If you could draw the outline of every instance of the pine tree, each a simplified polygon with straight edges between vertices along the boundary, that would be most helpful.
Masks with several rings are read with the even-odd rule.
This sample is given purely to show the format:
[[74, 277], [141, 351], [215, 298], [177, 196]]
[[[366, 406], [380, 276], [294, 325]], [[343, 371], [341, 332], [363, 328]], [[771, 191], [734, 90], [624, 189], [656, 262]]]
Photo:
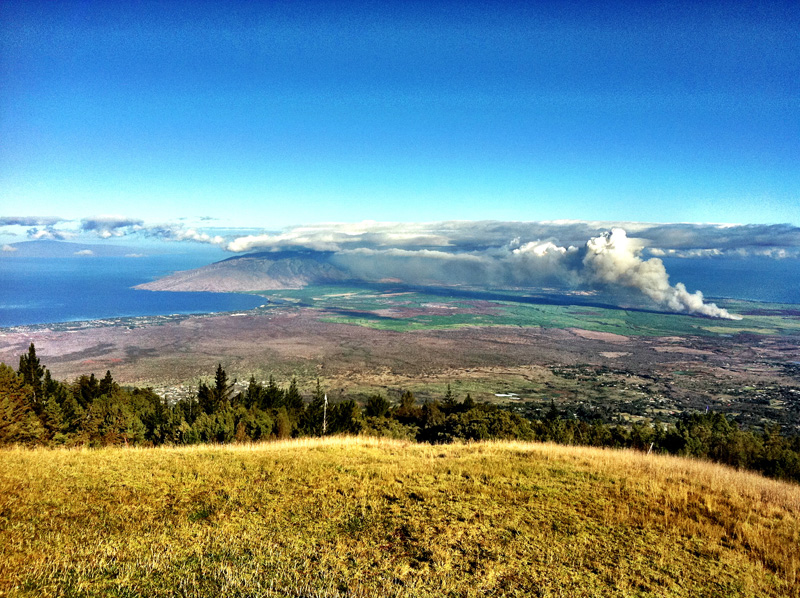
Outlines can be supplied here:
[[98, 390], [99, 396], [107, 395], [108, 396], [112, 395], [119, 387], [114, 381], [109, 369], [107, 371], [105, 376], [99, 383]]
[[286, 392], [284, 401], [287, 411], [291, 412], [298, 413], [303, 411], [303, 399], [299, 392], [296, 379], [292, 378], [288, 391]]
[[332, 406], [329, 413], [329, 432], [334, 434], [338, 433], [357, 434], [362, 430], [363, 423], [359, 406], [353, 399], [348, 399]]
[[71, 434], [75, 434], [82, 430], [85, 418], [85, 410], [71, 393], [63, 404], [62, 408], [64, 419], [65, 432]]
[[279, 407], [284, 402], [284, 393], [277, 385], [275, 381], [274, 376], [270, 375], [267, 386], [264, 392], [263, 403], [263, 409], [271, 409]]
[[422, 413], [420, 408], [415, 406], [416, 400], [411, 391], [405, 390], [401, 396], [400, 404], [395, 411], [395, 418], [402, 423], [407, 424], [415, 423], [420, 418]]
[[35, 346], [31, 342], [27, 354], [20, 356], [18, 373], [22, 376], [24, 383], [31, 387], [33, 392], [32, 397], [32, 402], [35, 408], [43, 403], [43, 391], [42, 382], [45, 368], [41, 366], [40, 361], [36, 354]]
[[446, 393], [444, 397], [443, 402], [442, 408], [445, 413], [450, 413], [456, 410], [457, 404], [453, 393], [451, 389], [451, 386], [448, 382]]
[[215, 412], [216, 406], [212, 390], [206, 383], [202, 382], [198, 385], [197, 402], [200, 409], [203, 413], [209, 414]]
[[262, 385], [257, 382], [253, 375], [251, 375], [246, 392], [245, 392], [243, 404], [244, 404], [245, 408], [249, 409], [253, 407], [261, 408], [263, 393], [264, 391]]
[[274, 427], [275, 436], [280, 439], [288, 438], [291, 436], [293, 427], [292, 422], [285, 408], [281, 408], [277, 411]]
[[388, 400], [378, 393], [368, 398], [365, 407], [365, 415], [371, 417], [386, 417], [388, 414], [391, 406]]
[[45, 372], [43, 382], [43, 397], [54, 397], [60, 405], [66, 398], [66, 394], [67, 392], [65, 387], [62, 383], [52, 379], [49, 369], [45, 368]]
[[89, 376], [83, 375], [79, 377], [75, 384], [75, 389], [73, 393], [76, 399], [84, 409], [88, 408], [95, 399], [99, 398], [100, 394], [99, 389], [99, 382], [93, 372]]
[[235, 383], [235, 380], [229, 384], [227, 374], [219, 363], [215, 376], [214, 398], [218, 409], [224, 406], [229, 406]]
[[233, 392], [235, 381], [229, 384], [227, 374], [219, 363], [215, 375], [214, 387], [210, 387], [204, 383], [200, 384], [198, 390], [198, 403], [203, 412], [210, 414], [218, 413], [224, 408], [230, 406], [231, 398]]
[[34, 444], [42, 440], [45, 435], [45, 431], [40, 421], [33, 410], [31, 404], [32, 391], [30, 386], [25, 383], [23, 377], [19, 375], [10, 367], [0, 362], [0, 444], [7, 443], [15, 443]]
[[462, 404], [462, 408], [465, 412], [470, 410], [475, 407], [475, 403], [470, 394], [468, 393]]
[[57, 435], [63, 432], [65, 424], [63, 410], [53, 395], [50, 395], [45, 398], [41, 420], [51, 439]]

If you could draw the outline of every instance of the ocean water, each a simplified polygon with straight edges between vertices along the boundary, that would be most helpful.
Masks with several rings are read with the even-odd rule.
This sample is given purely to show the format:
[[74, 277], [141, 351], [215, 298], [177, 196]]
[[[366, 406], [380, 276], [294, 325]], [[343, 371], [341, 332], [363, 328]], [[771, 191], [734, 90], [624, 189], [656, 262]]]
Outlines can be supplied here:
[[264, 298], [244, 294], [169, 292], [158, 292], [135, 290], [131, 287], [176, 271], [198, 267], [209, 262], [198, 256], [165, 255], [151, 257], [33, 258], [17, 257], [0, 259], [0, 327], [123, 317], [220, 312], [251, 309], [265, 303]]
[[800, 259], [740, 258], [716, 258], [694, 259], [666, 258], [662, 260], [669, 274], [671, 285], [682, 281], [690, 292], [701, 290], [706, 297], [730, 298], [773, 303], [800, 303]]
[[[0, 259], [0, 327], [137, 316], [204, 313], [251, 309], [265, 303], [263, 298], [245, 294], [161, 292], [133, 290], [132, 286], [158, 278], [174, 271], [194, 268], [209, 263], [208, 257], [196, 255], [166, 255], [154, 257], [30, 258], [19, 257]], [[775, 260], [759, 258], [739, 259], [663, 259], [672, 283], [683, 282], [691, 292], [701, 290], [707, 298], [733, 298], [767, 302], [800, 304], [800, 259]]]

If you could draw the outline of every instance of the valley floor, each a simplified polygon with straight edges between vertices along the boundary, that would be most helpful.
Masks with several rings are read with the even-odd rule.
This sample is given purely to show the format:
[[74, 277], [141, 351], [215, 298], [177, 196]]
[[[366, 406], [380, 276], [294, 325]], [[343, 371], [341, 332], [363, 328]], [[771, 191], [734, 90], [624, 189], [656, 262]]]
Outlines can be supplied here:
[[[58, 380], [69, 380], [94, 372], [100, 379], [108, 369], [119, 383], [150, 387], [170, 401], [196, 396], [199, 381], [208, 381], [219, 363], [244, 387], [251, 375], [264, 383], [272, 374], [283, 387], [295, 376], [304, 396], [311, 394], [318, 378], [332, 402], [350, 397], [360, 401], [377, 392], [397, 403], [403, 390], [413, 391], [419, 402], [441, 400], [449, 384], [460, 401], [469, 393], [476, 402], [506, 402], [535, 413], [553, 402], [568, 413], [604, 411], [628, 421], [672, 421], [684, 411], [722, 411], [743, 424], [758, 427], [769, 421], [782, 425], [787, 433], [800, 433], [800, 337], [793, 334], [678, 335], [626, 335], [589, 329], [593, 320], [586, 315], [580, 323], [587, 328], [551, 328], [535, 326], [474, 326], [401, 332], [326, 320], [324, 310], [289, 306], [261, 312], [183, 317], [158, 323], [150, 320], [127, 325], [88, 325], [60, 330], [58, 326], [0, 330], [0, 360], [15, 368], [32, 341], [42, 362]], [[708, 320], [681, 316], [690, 322], [707, 325]]]

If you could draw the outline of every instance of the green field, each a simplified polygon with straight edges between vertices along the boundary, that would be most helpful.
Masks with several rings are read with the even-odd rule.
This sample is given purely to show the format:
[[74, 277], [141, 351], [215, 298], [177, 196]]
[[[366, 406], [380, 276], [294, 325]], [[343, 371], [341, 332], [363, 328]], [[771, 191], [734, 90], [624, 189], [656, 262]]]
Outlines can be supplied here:
[[471, 296], [448, 297], [444, 294], [386, 289], [338, 286], [321, 286], [295, 290], [267, 291], [257, 293], [278, 305], [295, 305], [318, 309], [322, 320], [401, 332], [420, 330], [449, 329], [471, 326], [506, 326], [564, 328], [578, 328], [627, 336], [704, 335], [714, 336], [746, 333], [763, 335], [800, 333], [800, 316], [783, 314], [797, 306], [726, 300], [719, 303], [734, 313], [758, 311], [758, 315], [745, 315], [742, 320], [725, 320], [636, 309], [628, 309], [592, 304], [590, 298], [558, 295], [556, 299], [544, 297], [531, 297], [519, 291], [505, 291], [494, 293], [464, 293]]
[[50, 450], [6, 449], [0, 452], [0, 596], [236, 597], [333, 597], [356, 596], [423, 597], [533, 596], [552, 597], [763, 597], [798, 596], [800, 589], [800, 488], [704, 462], [639, 453], [516, 442], [434, 446], [365, 438], [328, 438], [262, 444], [148, 449]]

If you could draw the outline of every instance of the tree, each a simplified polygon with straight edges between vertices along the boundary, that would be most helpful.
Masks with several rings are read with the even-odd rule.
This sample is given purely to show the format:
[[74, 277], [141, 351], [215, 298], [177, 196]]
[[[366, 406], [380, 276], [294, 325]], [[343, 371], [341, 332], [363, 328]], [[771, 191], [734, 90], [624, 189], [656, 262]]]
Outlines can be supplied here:
[[23, 382], [31, 388], [32, 392], [32, 403], [36, 409], [43, 403], [43, 378], [45, 370], [36, 354], [35, 346], [31, 342], [27, 354], [20, 356], [18, 373], [22, 376]]
[[48, 433], [48, 437], [52, 439], [61, 434], [65, 425], [63, 412], [61, 407], [54, 396], [46, 396], [44, 403], [41, 416], [41, 420]]
[[79, 377], [74, 386], [73, 394], [82, 407], [85, 409], [91, 405], [91, 403], [101, 396], [99, 382], [93, 373], [89, 376], [83, 375]]
[[335, 433], [358, 434], [361, 430], [363, 426], [359, 405], [352, 399], [333, 404], [329, 413], [329, 433]]
[[248, 409], [254, 407], [260, 407], [262, 403], [263, 392], [264, 392], [263, 386], [256, 381], [253, 375], [251, 375], [247, 389], [244, 394], [243, 401], [243, 405]]
[[277, 385], [275, 381], [274, 376], [270, 375], [267, 386], [263, 395], [263, 399], [262, 408], [269, 409], [277, 408], [283, 403], [284, 397], [284, 393]]
[[364, 412], [367, 417], [385, 417], [388, 415], [391, 405], [388, 400], [379, 394], [374, 394], [367, 399]]
[[200, 383], [197, 396], [200, 407], [203, 412], [207, 414], [211, 414], [216, 413], [225, 408], [230, 406], [231, 398], [234, 389], [235, 381], [229, 384], [227, 374], [219, 363], [215, 375], [214, 387], [210, 387], [204, 383]]
[[69, 394], [67, 398], [63, 403], [62, 408], [64, 419], [64, 431], [74, 437], [79, 434], [82, 430], [85, 419], [85, 411], [73, 395]]
[[470, 394], [468, 393], [465, 398], [462, 404], [462, 410], [466, 412], [470, 410], [475, 407], [475, 402], [472, 398]]
[[422, 408], [421, 426], [422, 428], [419, 435], [419, 439], [428, 442], [439, 442], [439, 429], [445, 421], [445, 415], [440, 408], [437, 402], [430, 403], [426, 402]]
[[230, 400], [236, 380], [229, 384], [227, 374], [219, 363], [215, 376], [215, 385], [214, 389], [217, 405], [230, 404]]
[[310, 435], [317, 436], [322, 435], [323, 431], [323, 421], [325, 414], [325, 394], [321, 387], [319, 377], [316, 382], [316, 386], [311, 401], [305, 410], [304, 417], [304, 423], [303, 427], [305, 432]]
[[274, 427], [274, 433], [277, 438], [282, 439], [288, 438], [292, 435], [293, 427], [292, 422], [285, 408], [281, 407], [277, 412]]
[[303, 399], [299, 392], [296, 379], [292, 378], [289, 388], [285, 394], [284, 403], [287, 411], [297, 414], [303, 410]]
[[109, 369], [107, 371], [105, 377], [99, 382], [98, 389], [99, 396], [105, 395], [109, 396], [119, 389], [119, 386], [114, 381]]
[[31, 397], [33, 392], [30, 386], [25, 383], [23, 377], [19, 375], [10, 367], [0, 362], [0, 443], [13, 443], [34, 444], [42, 440], [45, 435], [45, 431], [31, 405]]
[[200, 408], [200, 412], [208, 414], [213, 413], [216, 409], [215, 398], [212, 390], [206, 383], [202, 382], [198, 385], [197, 402]]
[[443, 400], [442, 406], [442, 410], [446, 413], [450, 413], [456, 410], [457, 404], [456, 400], [451, 388], [451, 386], [448, 382], [446, 393]]
[[395, 418], [402, 423], [407, 424], [413, 424], [417, 422], [421, 416], [421, 409], [415, 406], [416, 399], [411, 391], [405, 390], [401, 396], [400, 403], [395, 412]]
[[45, 368], [45, 373], [43, 381], [43, 395], [45, 399], [50, 398], [54, 398], [59, 405], [63, 405], [67, 397], [69, 391], [66, 385], [56, 380], [52, 379], [49, 369]]

